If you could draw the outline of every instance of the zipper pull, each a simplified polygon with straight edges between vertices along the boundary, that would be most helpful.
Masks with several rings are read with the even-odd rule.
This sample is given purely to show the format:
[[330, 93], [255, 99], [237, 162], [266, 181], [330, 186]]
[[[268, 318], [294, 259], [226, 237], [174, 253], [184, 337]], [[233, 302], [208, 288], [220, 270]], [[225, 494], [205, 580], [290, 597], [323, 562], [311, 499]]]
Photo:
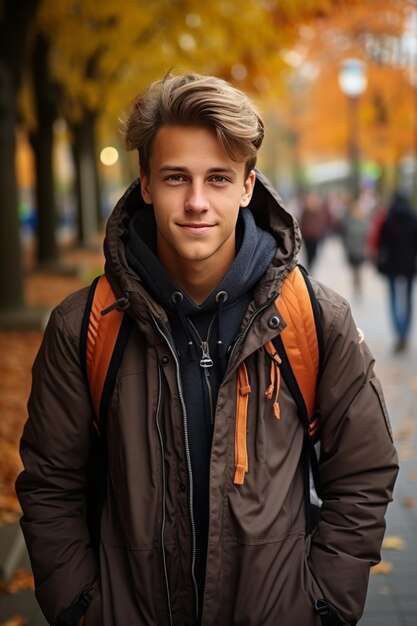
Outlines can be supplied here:
[[209, 351], [209, 345], [207, 341], [203, 341], [201, 344], [202, 353], [202, 357], [200, 361], [200, 366], [203, 368], [208, 368], [213, 366], [213, 362], [210, 356]]

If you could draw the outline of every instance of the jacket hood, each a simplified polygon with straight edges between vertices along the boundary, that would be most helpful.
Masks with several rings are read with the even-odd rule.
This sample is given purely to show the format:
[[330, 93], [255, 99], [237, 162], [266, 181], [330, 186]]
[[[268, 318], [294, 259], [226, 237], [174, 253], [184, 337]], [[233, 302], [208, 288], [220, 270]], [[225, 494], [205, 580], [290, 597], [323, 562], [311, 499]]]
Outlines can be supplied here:
[[[279, 289], [278, 285], [293, 268], [296, 264], [301, 244], [301, 234], [296, 220], [284, 209], [282, 200], [266, 177], [256, 170], [256, 180], [253, 195], [248, 208], [254, 218], [256, 226], [269, 233], [273, 236], [277, 244], [276, 253], [262, 282], [262, 299], [269, 298]], [[116, 294], [121, 296], [126, 292], [137, 291], [140, 279], [134, 269], [130, 267], [126, 257], [126, 247], [129, 235], [129, 223], [137, 211], [143, 211], [144, 220], [153, 220], [153, 216], [141, 195], [139, 180], [137, 179], [129, 187], [120, 199], [107, 222], [104, 250], [106, 262], [105, 269], [108, 277]], [[149, 233], [153, 228], [149, 223]]]

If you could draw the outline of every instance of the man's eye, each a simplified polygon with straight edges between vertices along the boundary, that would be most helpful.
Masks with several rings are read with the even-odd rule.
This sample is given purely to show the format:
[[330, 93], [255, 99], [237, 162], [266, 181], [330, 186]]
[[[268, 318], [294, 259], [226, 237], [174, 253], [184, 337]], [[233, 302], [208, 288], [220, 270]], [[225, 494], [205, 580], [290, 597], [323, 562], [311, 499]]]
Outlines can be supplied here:
[[211, 178], [212, 181], [219, 184], [227, 182], [228, 179], [225, 177], [221, 175], [216, 175]]
[[179, 175], [179, 174], [177, 175], [170, 175], [166, 177], [166, 180], [169, 182], [182, 182], [184, 179], [183, 175]]

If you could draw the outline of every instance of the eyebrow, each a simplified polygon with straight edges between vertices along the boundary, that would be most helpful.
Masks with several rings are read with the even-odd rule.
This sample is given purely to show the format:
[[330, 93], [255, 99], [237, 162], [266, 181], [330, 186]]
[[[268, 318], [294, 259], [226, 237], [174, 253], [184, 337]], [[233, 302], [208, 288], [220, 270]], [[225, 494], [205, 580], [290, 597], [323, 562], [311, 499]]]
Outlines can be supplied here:
[[[188, 173], [190, 171], [186, 167], [178, 165], [171, 164], [167, 164], [159, 167], [159, 172], [165, 172], [172, 171]], [[207, 173], [211, 174], [218, 173], [227, 173], [231, 175], [238, 175], [235, 169], [228, 167], [217, 166], [219, 167], [214, 167], [207, 169]]]

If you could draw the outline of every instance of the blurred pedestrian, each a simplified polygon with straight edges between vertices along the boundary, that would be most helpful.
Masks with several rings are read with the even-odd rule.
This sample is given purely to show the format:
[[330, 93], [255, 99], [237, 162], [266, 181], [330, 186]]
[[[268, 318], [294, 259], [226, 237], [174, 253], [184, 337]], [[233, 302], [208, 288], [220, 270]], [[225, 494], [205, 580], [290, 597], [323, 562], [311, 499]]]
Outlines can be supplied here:
[[315, 263], [320, 245], [330, 228], [331, 221], [327, 203], [323, 202], [319, 194], [313, 191], [308, 191], [303, 195], [300, 206], [300, 212], [299, 223], [306, 254], [306, 265], [310, 272]]
[[366, 245], [366, 254], [371, 263], [378, 269], [378, 251], [382, 225], [386, 219], [387, 215], [387, 209], [385, 203], [376, 206], [371, 214]]
[[355, 296], [360, 297], [362, 292], [362, 267], [366, 259], [366, 245], [369, 225], [367, 215], [363, 206], [359, 200], [352, 200], [348, 205], [347, 209], [341, 224], [341, 235], [347, 262], [352, 274], [353, 292]]
[[407, 347], [412, 317], [412, 302], [414, 278], [416, 273], [417, 253], [417, 217], [413, 211], [407, 198], [400, 193], [396, 193], [389, 207], [387, 216], [380, 229], [377, 260], [378, 270], [387, 277], [389, 292], [389, 299], [391, 316], [396, 335], [395, 352], [403, 352]]

